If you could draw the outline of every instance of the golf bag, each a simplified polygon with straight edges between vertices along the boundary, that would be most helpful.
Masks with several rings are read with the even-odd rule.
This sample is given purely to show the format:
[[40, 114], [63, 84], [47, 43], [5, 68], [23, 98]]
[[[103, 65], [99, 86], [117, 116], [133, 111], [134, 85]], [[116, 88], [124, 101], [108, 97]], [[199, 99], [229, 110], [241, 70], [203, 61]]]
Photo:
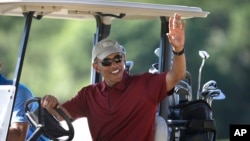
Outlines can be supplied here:
[[[210, 106], [203, 100], [195, 100], [193, 101], [188, 101], [174, 106], [170, 106], [169, 109], [171, 114], [169, 116], [169, 120], [168, 124], [170, 127], [172, 131], [171, 132], [170, 141], [175, 141], [177, 137], [180, 141], [215, 141], [216, 137], [216, 129], [215, 120], [213, 119], [212, 110]], [[179, 132], [179, 137], [178, 137], [176, 136], [176, 132]]]

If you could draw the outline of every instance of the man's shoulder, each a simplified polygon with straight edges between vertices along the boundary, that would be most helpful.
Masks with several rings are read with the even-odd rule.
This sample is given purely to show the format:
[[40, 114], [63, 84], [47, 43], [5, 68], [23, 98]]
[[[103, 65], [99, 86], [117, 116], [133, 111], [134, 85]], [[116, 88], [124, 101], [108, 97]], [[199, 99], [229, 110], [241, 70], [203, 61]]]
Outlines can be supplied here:
[[[0, 72], [0, 85], [13, 85], [13, 80], [9, 79], [6, 79]], [[30, 89], [24, 84], [23, 83], [19, 83], [18, 87], [18, 91], [19, 90], [30, 92], [32, 93]]]
[[102, 83], [103, 82], [97, 82], [99, 83], [90, 84], [82, 87], [79, 92], [87, 92], [95, 90], [101, 87]]

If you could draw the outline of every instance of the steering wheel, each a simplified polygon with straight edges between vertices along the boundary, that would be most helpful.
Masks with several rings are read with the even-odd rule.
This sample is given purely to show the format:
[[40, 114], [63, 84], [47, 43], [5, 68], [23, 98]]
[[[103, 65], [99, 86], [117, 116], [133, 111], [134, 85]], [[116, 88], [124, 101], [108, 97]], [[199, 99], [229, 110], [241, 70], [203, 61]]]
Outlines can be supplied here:
[[[62, 126], [61, 122], [52, 114], [45, 108], [44, 109], [41, 105], [41, 98], [37, 97], [34, 97], [34, 98], [27, 100], [25, 104], [25, 111], [28, 119], [32, 126], [36, 129], [28, 140], [29, 141], [36, 141], [39, 136], [43, 134], [44, 135], [48, 138], [52, 140], [60, 140], [57, 138], [68, 137], [65, 139], [59, 139], [62, 140], [69, 141], [73, 139], [74, 135], [74, 129], [71, 121], [68, 117], [64, 112], [64, 111], [59, 108], [53, 108], [54, 111], [66, 122], [67, 128]], [[39, 105], [34, 105], [37, 104]]]

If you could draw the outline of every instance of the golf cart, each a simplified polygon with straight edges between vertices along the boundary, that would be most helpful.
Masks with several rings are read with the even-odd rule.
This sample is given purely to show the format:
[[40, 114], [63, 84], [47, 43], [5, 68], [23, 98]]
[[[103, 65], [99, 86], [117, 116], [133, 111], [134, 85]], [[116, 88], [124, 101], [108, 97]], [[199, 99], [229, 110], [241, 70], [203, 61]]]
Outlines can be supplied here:
[[[158, 71], [162, 72], [170, 69], [172, 52], [165, 34], [168, 32], [168, 17], [172, 16], [176, 13], [180, 13], [184, 19], [195, 18], [205, 18], [210, 13], [202, 11], [202, 9], [198, 7], [193, 7], [173, 5], [168, 5], [144, 3], [109, 1], [73, 0], [0, 0], [0, 14], [4, 16], [20, 16], [26, 19], [25, 25], [21, 41], [19, 53], [17, 60], [15, 74], [13, 79], [14, 81], [13, 85], [4, 86], [0, 86], [0, 107], [7, 107], [6, 109], [1, 108], [0, 113], [0, 140], [6, 140], [12, 114], [13, 104], [15, 100], [16, 93], [21, 75], [26, 50], [28, 45], [28, 41], [32, 20], [37, 19], [41, 20], [45, 18], [72, 20], [76, 19], [79, 20], [91, 19], [96, 21], [96, 31], [93, 44], [95, 44], [99, 41], [109, 36], [112, 25], [112, 20], [143, 20], [160, 19], [160, 27], [161, 31], [160, 36], [160, 52], [158, 66]], [[69, 119], [62, 111], [58, 110], [58, 112], [65, 120], [68, 126], [68, 130], [56, 125], [60, 126], [51, 114], [45, 109], [40, 106], [39, 110], [33, 111], [26, 107], [28, 118], [33, 126], [37, 127], [37, 131], [30, 140], [35, 140], [39, 135], [44, 134], [51, 139], [55, 139], [64, 135], [68, 136], [67, 140], [71, 140], [74, 135], [74, 129]], [[162, 136], [162, 133], [166, 135], [166, 141], [169, 137], [168, 133], [169, 127], [168, 128], [169, 113], [168, 115], [169, 101], [167, 97], [165, 101], [164, 99], [159, 106], [159, 110], [156, 119], [159, 119], [160, 123], [164, 128], [160, 129], [156, 128], [156, 141], [158, 136]], [[91, 72], [91, 78], [90, 83], [94, 83], [102, 81], [102, 76], [92, 69]], [[55, 122], [56, 129], [50, 130], [47, 125]], [[26, 106], [32, 102], [39, 102], [40, 98], [35, 98], [30, 101], [28, 101]], [[57, 132], [62, 131], [61, 134], [54, 134], [53, 130]], [[171, 124], [176, 125], [172, 121]]]

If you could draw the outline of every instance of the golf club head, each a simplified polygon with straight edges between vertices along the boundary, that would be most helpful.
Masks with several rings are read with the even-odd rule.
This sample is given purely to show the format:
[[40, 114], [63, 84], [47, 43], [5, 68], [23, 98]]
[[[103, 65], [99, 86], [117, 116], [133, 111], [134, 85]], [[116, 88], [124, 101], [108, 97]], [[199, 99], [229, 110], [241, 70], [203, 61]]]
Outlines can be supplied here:
[[158, 69], [158, 63], [154, 63], [153, 65], [152, 63], [151, 69], [150, 67], [149, 72], [155, 74], [153, 73], [158, 73], [159, 72]]
[[208, 90], [208, 95], [206, 95], [213, 98], [218, 96], [219, 96], [219, 95], [221, 91], [218, 89], [214, 90]]
[[209, 89], [211, 90], [207, 89], [209, 90], [202, 91], [200, 95], [203, 99], [207, 99], [220, 100], [225, 99], [225, 96], [220, 89]]
[[217, 82], [215, 80], [211, 80], [207, 82], [203, 85], [202, 91], [210, 90], [214, 90], [217, 89]]
[[125, 66], [126, 69], [129, 73], [132, 68], [133, 66], [133, 61], [126, 61]]
[[[190, 101], [192, 100], [192, 93], [191, 86], [186, 82], [182, 80], [183, 81], [181, 81], [175, 86], [175, 90], [174, 90], [176, 94], [180, 95], [180, 97], [181, 98], [180, 99], [185, 100], [183, 99]], [[181, 97], [185, 97], [183, 98], [182, 99]]]
[[175, 93], [180, 94], [178, 95], [183, 95], [188, 96], [189, 93], [187, 89], [179, 85], [178, 84], [175, 88]]
[[161, 56], [160, 55], [160, 48], [156, 48], [154, 52], [157, 57]]
[[211, 108], [212, 104], [212, 101], [215, 100], [221, 100], [225, 99], [225, 96], [220, 89], [215, 89], [217, 90], [209, 90], [206, 97], [203, 97], [203, 101], [204, 99], [210, 106]]
[[207, 99], [208, 98], [210, 93], [211, 93], [212, 90], [205, 90], [200, 93], [200, 97], [203, 99]]
[[199, 51], [199, 55], [204, 59], [208, 59], [210, 56], [206, 51]]
[[221, 100], [225, 99], [225, 96], [223, 92], [219, 89], [218, 88], [219, 92], [219, 95], [213, 98], [215, 100]]

